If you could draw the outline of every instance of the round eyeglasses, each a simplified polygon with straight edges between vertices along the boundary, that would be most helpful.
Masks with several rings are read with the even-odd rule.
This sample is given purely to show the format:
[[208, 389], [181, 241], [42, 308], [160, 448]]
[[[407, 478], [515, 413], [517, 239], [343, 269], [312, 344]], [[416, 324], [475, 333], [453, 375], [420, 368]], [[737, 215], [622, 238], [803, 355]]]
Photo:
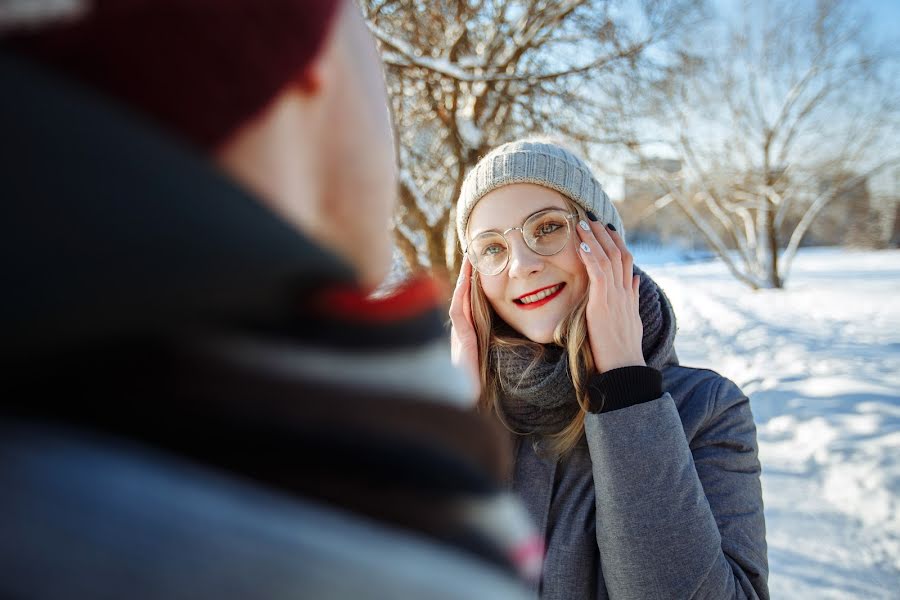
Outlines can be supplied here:
[[537, 254], [544, 256], [551, 256], [563, 250], [571, 236], [570, 220], [579, 216], [560, 209], [548, 209], [536, 213], [528, 217], [521, 227], [512, 227], [501, 233], [496, 231], [483, 232], [473, 238], [465, 251], [474, 268], [480, 273], [488, 276], [497, 275], [505, 269], [509, 261], [510, 245], [506, 235], [515, 230], [521, 231], [526, 245]]

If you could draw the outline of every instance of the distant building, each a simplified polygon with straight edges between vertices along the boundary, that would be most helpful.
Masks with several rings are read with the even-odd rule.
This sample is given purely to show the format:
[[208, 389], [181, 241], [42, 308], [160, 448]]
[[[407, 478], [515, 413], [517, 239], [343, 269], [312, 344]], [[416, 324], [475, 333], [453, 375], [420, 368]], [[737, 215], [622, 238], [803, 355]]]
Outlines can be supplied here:
[[669, 176], [678, 176], [682, 169], [682, 161], [675, 159], [654, 158], [647, 161], [646, 164], [632, 163], [626, 166], [624, 182], [624, 195], [626, 201], [642, 198], [650, 198], [654, 199], [664, 196], [667, 192], [665, 187], [659, 183], [652, 173], [655, 168]]
[[843, 188], [819, 213], [804, 237], [802, 245], [807, 246], [838, 245], [861, 245], [860, 241], [869, 235], [867, 222], [869, 218], [870, 207], [867, 179], [857, 178], [855, 173], [848, 172], [837, 172], [818, 177], [810, 192], [809, 202], [797, 202], [792, 214], [786, 218], [784, 231], [789, 232], [793, 230], [814, 199], [823, 194], [832, 194], [835, 189]]
[[872, 199], [871, 203], [878, 216], [880, 237], [888, 247], [900, 247], [900, 165], [891, 169], [883, 170], [872, 177], [871, 183]]
[[644, 163], [632, 163], [627, 165], [624, 173], [623, 201], [620, 208], [629, 243], [640, 243], [674, 245], [690, 248], [704, 245], [699, 235], [687, 219], [682, 210], [674, 201], [661, 200], [669, 193], [667, 187], [661, 183], [655, 175], [653, 171], [661, 172], [671, 183], [679, 188], [683, 185], [682, 162], [675, 159], [653, 158]]

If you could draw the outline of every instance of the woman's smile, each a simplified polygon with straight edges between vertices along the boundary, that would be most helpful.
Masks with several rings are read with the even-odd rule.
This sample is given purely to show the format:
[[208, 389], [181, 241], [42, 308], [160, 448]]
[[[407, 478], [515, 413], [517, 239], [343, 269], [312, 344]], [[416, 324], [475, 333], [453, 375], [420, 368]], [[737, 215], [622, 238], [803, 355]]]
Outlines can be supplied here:
[[547, 304], [559, 296], [565, 287], [565, 283], [561, 282], [529, 292], [513, 300], [518, 308], [524, 310], [532, 310], [538, 308]]

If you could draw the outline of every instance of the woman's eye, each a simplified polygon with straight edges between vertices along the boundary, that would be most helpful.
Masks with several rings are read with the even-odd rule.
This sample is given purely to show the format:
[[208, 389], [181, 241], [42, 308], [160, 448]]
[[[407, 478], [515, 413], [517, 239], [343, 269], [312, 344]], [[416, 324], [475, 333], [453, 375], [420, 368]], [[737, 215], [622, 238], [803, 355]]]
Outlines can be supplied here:
[[562, 225], [558, 223], [554, 222], [548, 222], [542, 224], [538, 226], [535, 233], [537, 236], [541, 236], [550, 234], [556, 231], [562, 227]]
[[484, 247], [481, 254], [487, 256], [493, 256], [500, 253], [504, 251], [504, 249], [502, 246], [495, 244]]

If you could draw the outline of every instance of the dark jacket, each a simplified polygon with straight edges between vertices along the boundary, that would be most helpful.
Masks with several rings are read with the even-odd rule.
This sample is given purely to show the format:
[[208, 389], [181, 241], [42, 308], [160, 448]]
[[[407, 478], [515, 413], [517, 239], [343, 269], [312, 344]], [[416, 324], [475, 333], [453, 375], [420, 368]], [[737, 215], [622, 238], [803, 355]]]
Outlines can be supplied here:
[[0, 250], [4, 275], [0, 460], [0, 596], [52, 598], [298, 597], [303, 598], [520, 598], [524, 594], [514, 550], [532, 537], [524, 510], [502, 491], [503, 437], [492, 423], [469, 412], [470, 397], [450, 363], [440, 310], [428, 284], [415, 285], [392, 299], [370, 302], [355, 290], [347, 267], [282, 222], [205, 160], [121, 107], [31, 65], [0, 53], [0, 177], [5, 201]]
[[756, 432], [749, 401], [735, 384], [712, 371], [680, 366], [674, 351], [675, 319], [666, 295], [659, 293], [666, 324], [654, 346], [665, 350], [647, 358], [648, 365], [662, 371], [664, 394], [657, 399], [607, 413], [586, 415], [584, 442], [559, 462], [535, 452], [534, 440], [524, 440], [518, 445], [514, 484], [548, 541], [540, 597], [561, 599], [745, 599], [768, 598], [766, 540]]

